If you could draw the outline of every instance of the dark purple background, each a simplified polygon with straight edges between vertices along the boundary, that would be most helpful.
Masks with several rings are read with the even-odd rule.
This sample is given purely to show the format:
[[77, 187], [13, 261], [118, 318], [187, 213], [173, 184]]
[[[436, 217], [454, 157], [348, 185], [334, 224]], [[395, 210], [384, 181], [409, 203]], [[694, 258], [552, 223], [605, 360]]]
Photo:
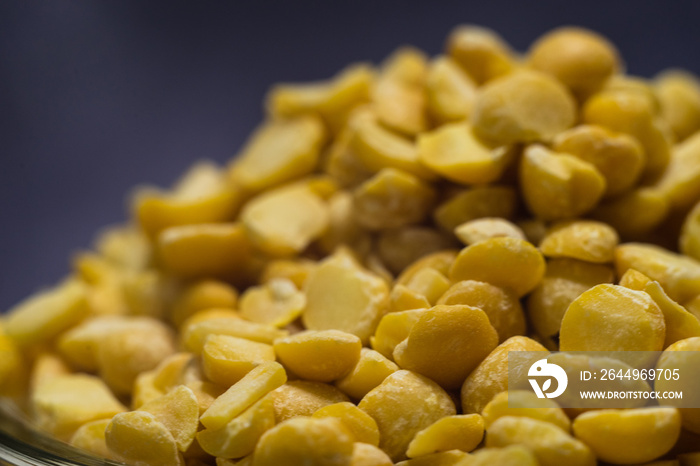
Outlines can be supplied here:
[[126, 192], [137, 183], [170, 184], [193, 160], [204, 157], [223, 162], [229, 159], [261, 117], [261, 99], [272, 82], [326, 78], [351, 61], [368, 60], [378, 62], [400, 44], [411, 43], [433, 54], [440, 51], [447, 32], [457, 23], [470, 22], [494, 28], [521, 51], [542, 32], [561, 24], [578, 24], [603, 32], [620, 47], [631, 73], [649, 76], [668, 66], [684, 67], [700, 74], [700, 1], [552, 1], [539, 2], [490, 0], [441, 2], [385, 1], [322, 2], [202, 1], [0, 0], [0, 311], [7, 308], [37, 288], [56, 282], [67, 270], [70, 253], [88, 246], [99, 227], [124, 220]]

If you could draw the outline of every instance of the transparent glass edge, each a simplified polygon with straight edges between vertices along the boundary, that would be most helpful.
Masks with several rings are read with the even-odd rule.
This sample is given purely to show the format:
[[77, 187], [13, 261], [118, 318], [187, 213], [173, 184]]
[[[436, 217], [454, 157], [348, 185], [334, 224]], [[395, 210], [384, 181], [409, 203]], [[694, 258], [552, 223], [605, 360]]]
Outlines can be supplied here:
[[60, 441], [32, 427], [29, 421], [13, 400], [5, 398], [0, 398], [0, 466], [124, 466], [124, 464], [98, 457]]

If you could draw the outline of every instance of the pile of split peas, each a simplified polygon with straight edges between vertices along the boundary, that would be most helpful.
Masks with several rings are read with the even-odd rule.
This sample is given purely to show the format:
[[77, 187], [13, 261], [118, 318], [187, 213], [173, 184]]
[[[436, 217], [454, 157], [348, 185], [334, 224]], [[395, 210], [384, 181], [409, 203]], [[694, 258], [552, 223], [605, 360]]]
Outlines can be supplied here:
[[512, 351], [664, 351], [657, 368], [671, 363], [673, 350], [700, 351], [700, 81], [690, 73], [669, 70], [650, 80], [627, 75], [616, 47], [595, 32], [565, 27], [542, 35], [525, 54], [517, 54], [493, 30], [463, 25], [450, 34], [443, 54], [431, 58], [413, 47], [400, 48], [378, 67], [355, 63], [323, 83], [275, 85], [265, 100], [267, 116], [227, 168], [200, 161], [170, 190], [143, 188], [134, 195], [132, 222], [102, 232], [93, 250], [75, 255], [71, 275], [63, 282], [18, 304], [0, 320], [0, 391], [25, 409], [37, 427], [79, 448], [132, 465], [355, 466], [589, 465], [600, 464], [700, 465], [700, 410], [663, 406], [597, 410], [563, 409], [552, 399], [538, 400], [532, 391], [507, 391], [507, 354]]

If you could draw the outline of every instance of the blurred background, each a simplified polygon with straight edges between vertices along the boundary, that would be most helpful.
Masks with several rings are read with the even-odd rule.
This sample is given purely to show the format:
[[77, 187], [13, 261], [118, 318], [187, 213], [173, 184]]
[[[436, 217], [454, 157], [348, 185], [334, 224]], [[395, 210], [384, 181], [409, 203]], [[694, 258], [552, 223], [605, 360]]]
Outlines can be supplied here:
[[497, 0], [436, 2], [432, 1], [215, 1], [75, 0], [5, 0], [0, 2], [0, 311], [4, 311], [31, 292], [56, 282], [67, 272], [71, 253], [89, 247], [99, 228], [124, 221], [127, 214], [127, 194], [134, 185], [149, 183], [168, 186], [196, 159], [207, 158], [223, 163], [229, 160], [262, 117], [262, 99], [267, 89], [277, 81], [304, 81], [328, 78], [352, 61], [378, 62], [403, 43], [418, 46], [433, 55], [441, 51], [447, 34], [458, 23], [474, 23], [495, 29], [517, 49], [523, 51], [541, 34], [556, 26], [571, 24], [593, 28], [618, 45], [630, 73], [649, 77], [668, 67], [681, 67], [700, 74], [700, 1], [548, 1], [530, 2]]

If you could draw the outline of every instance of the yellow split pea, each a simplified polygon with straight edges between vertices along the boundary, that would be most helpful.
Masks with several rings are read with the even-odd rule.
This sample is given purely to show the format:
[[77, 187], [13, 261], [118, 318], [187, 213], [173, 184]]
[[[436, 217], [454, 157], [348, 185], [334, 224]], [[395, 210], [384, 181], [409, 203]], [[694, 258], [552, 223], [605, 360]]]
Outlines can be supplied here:
[[[617, 48], [596, 32], [568, 26], [546, 33], [520, 55], [492, 30], [462, 25], [453, 31], [441, 53], [432, 57], [414, 47], [402, 47], [377, 66], [358, 62], [322, 82], [275, 85], [266, 97], [265, 118], [226, 167], [199, 161], [170, 189], [141, 188], [133, 198], [130, 221], [100, 234], [92, 250], [79, 252], [71, 262], [71, 274], [54, 287], [28, 298], [0, 317], [0, 396], [13, 398], [39, 429], [94, 454], [137, 466], [273, 466], [282, 465], [333, 466], [592, 466], [596, 464], [697, 465], [700, 415], [689, 397], [700, 390], [690, 356], [700, 347], [700, 78], [673, 70], [651, 80], [627, 75]], [[558, 399], [538, 399], [526, 382], [509, 387], [509, 374], [524, 380], [531, 364], [545, 357], [565, 368], [594, 371], [611, 364], [622, 373], [633, 366], [669, 373], [681, 368], [681, 380], [623, 380], [630, 391], [683, 391], [684, 399], [663, 400], [651, 408], [644, 399], [608, 400], [569, 409], [578, 381], [570, 376], [568, 389]], [[619, 361], [567, 351], [618, 351]], [[508, 370], [512, 352], [531, 352], [530, 360]]]

